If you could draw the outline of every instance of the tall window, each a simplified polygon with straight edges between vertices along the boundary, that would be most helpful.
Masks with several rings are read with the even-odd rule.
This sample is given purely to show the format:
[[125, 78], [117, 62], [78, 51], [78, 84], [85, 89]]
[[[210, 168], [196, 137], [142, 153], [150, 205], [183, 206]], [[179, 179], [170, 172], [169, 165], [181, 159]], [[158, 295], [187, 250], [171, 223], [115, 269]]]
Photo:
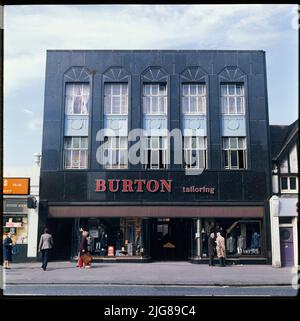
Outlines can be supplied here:
[[105, 166], [107, 168], [127, 168], [128, 160], [128, 141], [127, 137], [105, 137], [105, 142], [107, 147], [104, 151], [104, 156], [107, 160]]
[[128, 113], [128, 84], [120, 83], [106, 83], [104, 93], [105, 91], [104, 104], [104, 114], [107, 115], [127, 115]]
[[182, 87], [182, 110], [183, 114], [205, 114], [206, 112], [206, 86], [203, 84], [183, 84]]
[[64, 142], [64, 168], [69, 169], [82, 169], [87, 168], [88, 154], [88, 138], [86, 137], [65, 137]]
[[244, 92], [244, 88], [243, 84], [222, 84], [221, 87], [221, 93], [222, 113], [225, 114], [243, 114], [245, 113]]
[[298, 191], [298, 177], [294, 176], [284, 176], [280, 178], [281, 192], [286, 193], [297, 193]]
[[66, 86], [65, 108], [65, 114], [68, 115], [88, 115], [89, 109], [89, 94], [90, 94], [89, 90], [90, 88], [88, 83], [79, 83], [73, 84], [67, 83]]
[[143, 113], [149, 115], [166, 115], [167, 113], [167, 89], [166, 84], [156, 83], [152, 83], [154, 84], [144, 84], [143, 89]]
[[246, 139], [243, 137], [223, 137], [223, 155], [224, 165], [225, 169], [243, 169], [247, 168], [246, 159], [247, 161], [246, 146]]
[[145, 168], [152, 169], [163, 169], [167, 168], [167, 137], [157, 136], [148, 136], [150, 137], [145, 137], [144, 150], [144, 164]]
[[207, 150], [207, 148], [206, 137], [190, 136], [185, 136], [184, 139], [184, 164], [185, 168], [206, 168]]

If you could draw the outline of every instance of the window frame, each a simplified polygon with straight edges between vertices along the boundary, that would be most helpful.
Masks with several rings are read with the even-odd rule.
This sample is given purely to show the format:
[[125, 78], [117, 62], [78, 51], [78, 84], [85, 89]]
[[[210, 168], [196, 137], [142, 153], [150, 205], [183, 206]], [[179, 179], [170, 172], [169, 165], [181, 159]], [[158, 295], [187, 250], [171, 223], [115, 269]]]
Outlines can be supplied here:
[[[104, 116], [126, 116], [128, 115], [129, 103], [129, 83], [127, 82], [105, 82], [104, 85], [104, 103], [103, 108]], [[115, 97], [119, 97], [120, 102], [119, 103], [119, 112], [117, 113], [113, 113], [113, 98], [117, 98]], [[119, 93], [117, 94], [113, 93], [114, 86], [119, 86]], [[122, 106], [123, 102], [123, 97], [125, 97], [126, 104], [125, 108], [126, 112], [122, 112], [122, 111], [124, 107]], [[109, 97], [109, 108], [110, 112], [108, 114], [107, 110], [107, 106], [106, 103], [107, 101], [106, 97]], [[122, 94], [122, 86], [123, 86], [126, 85], [126, 94]], [[108, 96], [106, 93], [106, 87], [110, 85], [110, 92]]]
[[[168, 137], [166, 136], [146, 136], [142, 138], [144, 139], [143, 146], [143, 167], [146, 169], [168, 169], [168, 151], [169, 153], [168, 146]], [[152, 162], [153, 157], [152, 153], [155, 153], [153, 152], [157, 152], [158, 160], [158, 165], [155, 164], [157, 163]], [[158, 147], [155, 147], [154, 140], [155, 139], [156, 139], [158, 143]], [[163, 166], [159, 168], [160, 164], [160, 160]], [[150, 156], [149, 158], [149, 154], [150, 152]], [[149, 159], [150, 157], [150, 161], [149, 163]]]
[[[146, 115], [159, 115], [159, 116], [168, 114], [168, 87], [166, 82], [153, 82], [149, 83], [145, 82], [142, 85], [142, 104], [143, 114]], [[153, 112], [153, 99], [157, 97], [157, 112]], [[149, 106], [149, 111], [151, 112], [147, 112], [146, 102], [146, 98], [149, 98], [150, 101]], [[153, 87], [158, 85], [158, 89], [157, 94], [153, 94]], [[163, 110], [161, 113], [160, 104], [160, 98], [163, 98]], [[163, 86], [165, 90], [164, 89], [164, 94], [160, 94], [160, 86]], [[146, 94], [145, 90], [148, 85], [150, 88], [150, 93]]]
[[[109, 143], [109, 146], [103, 150], [103, 153], [108, 153], [108, 155], [107, 156], [103, 155], [105, 159], [109, 159], [107, 160], [109, 161], [104, 164], [104, 168], [109, 169], [128, 169], [128, 137], [126, 136], [105, 136], [105, 144]], [[121, 165], [120, 159], [121, 161], [121, 151], [125, 152], [125, 163]], [[114, 164], [113, 159], [116, 154], [117, 158], [117, 164]], [[121, 139], [124, 139], [125, 143], [125, 147], [120, 147], [124, 145], [121, 144]], [[114, 156], [114, 152], [116, 153]], [[115, 139], [115, 144], [114, 142]]]
[[[194, 169], [207, 168], [207, 137], [201, 136], [183, 136], [183, 167], [186, 169]], [[198, 160], [199, 161], [195, 163], [199, 166], [191, 166], [193, 165], [188, 166], [188, 164], [186, 161], [187, 158], [190, 157], [189, 159], [191, 160], [193, 156], [193, 151], [196, 151], [197, 156]], [[200, 159], [200, 154], [201, 152], [204, 156], [204, 167], [200, 167], [199, 164], [200, 166], [199, 157]], [[193, 147], [193, 139], [197, 140], [196, 141], [196, 147]], [[190, 156], [186, 157], [186, 155], [188, 152]], [[188, 139], [188, 144], [186, 144], [186, 139]], [[201, 142], [201, 139], [203, 139], [203, 142]]]
[[[244, 115], [246, 114], [245, 107], [245, 85], [243, 82], [239, 82], [229, 83], [224, 82], [220, 84], [220, 90], [221, 96], [220, 94], [221, 100], [220, 98], [221, 106], [221, 114], [226, 115]], [[242, 101], [241, 112], [238, 112], [237, 104], [238, 98], [242, 98]], [[230, 112], [230, 98], [232, 99], [233, 97], [234, 101], [234, 112]], [[229, 86], [234, 86], [234, 94], [230, 94], [229, 91]], [[237, 94], [237, 88], [238, 86], [242, 88], [241, 93], [242, 94]], [[226, 99], [226, 106], [224, 109], [223, 100], [225, 97]], [[226, 86], [226, 93], [224, 96], [223, 91], [223, 87]]]
[[[64, 111], [65, 115], [70, 116], [87, 116], [89, 115], [90, 103], [90, 97], [91, 91], [89, 82], [66, 82], [65, 84], [65, 88], [64, 107]], [[81, 113], [74, 113], [74, 97], [79, 96], [82, 98], [82, 102], [84, 101], [84, 96], [87, 96], [84, 94], [84, 90], [83, 86], [87, 86], [88, 90], [88, 97], [86, 105], [86, 112], [82, 113], [83, 107], [82, 103], [81, 105]], [[70, 109], [68, 105], [68, 96], [69, 98], [68, 91], [68, 86], [72, 86], [72, 106], [72, 112], [70, 112]], [[74, 90], [75, 86], [81, 86], [81, 95], [74, 95]]]
[[[65, 136], [64, 139], [63, 163], [63, 168], [68, 170], [87, 169], [88, 167], [89, 162], [88, 157], [88, 136]], [[81, 157], [82, 151], [84, 151], [86, 155], [86, 163], [84, 167], [81, 167]], [[79, 166], [75, 167], [73, 165], [73, 157], [75, 152], [78, 152], [78, 162]], [[71, 166], [66, 166], [66, 162], [67, 158], [66, 154], [70, 151], [70, 162]], [[74, 139], [75, 139], [78, 138], [79, 140], [79, 147], [74, 147]], [[66, 147], [66, 141], [67, 139], [71, 139], [71, 147]], [[86, 139], [86, 147], [82, 147], [82, 139]]]
[[[206, 115], [207, 111], [207, 87], [205, 83], [201, 82], [191, 82], [187, 83], [182, 83], [181, 88], [181, 111], [183, 115]], [[193, 112], [191, 112], [191, 98], [192, 98], [194, 97], [196, 98], [196, 102], [197, 108], [196, 106], [197, 111]], [[187, 98], [188, 102], [188, 112], [184, 112], [184, 98]], [[191, 86], [196, 86], [196, 94], [191, 94]], [[202, 108], [204, 104], [204, 106], [203, 110], [200, 110], [199, 105], [199, 101], [200, 97], [202, 102]], [[184, 94], [184, 87], [185, 87], [188, 86], [188, 94]], [[203, 93], [199, 94], [199, 89], [202, 88], [202, 92]]]
[[[247, 161], [247, 142], [246, 137], [239, 137], [225, 136], [227, 137], [222, 137], [222, 145], [223, 165], [224, 169], [229, 170], [242, 170], [247, 169], [248, 166]], [[239, 168], [239, 151], [242, 151], [244, 166], [244, 167]], [[232, 165], [232, 161], [231, 156], [233, 151], [234, 153], [236, 150], [236, 157], [237, 165], [235, 166]], [[231, 142], [232, 138], [236, 140], [236, 147], [231, 147]], [[243, 140], [243, 146], [241, 149], [239, 146], [239, 139]], [[225, 139], [228, 139], [228, 147], [225, 147]], [[226, 167], [226, 158], [228, 160], [228, 164]]]
[[[279, 181], [281, 194], [282, 193], [297, 194], [298, 192], [298, 176], [294, 175], [281, 175]], [[290, 182], [290, 178], [295, 178], [296, 180], [296, 189], [291, 189], [290, 186], [291, 186]], [[287, 189], [283, 189], [282, 186], [282, 179], [285, 178], [287, 179]]]

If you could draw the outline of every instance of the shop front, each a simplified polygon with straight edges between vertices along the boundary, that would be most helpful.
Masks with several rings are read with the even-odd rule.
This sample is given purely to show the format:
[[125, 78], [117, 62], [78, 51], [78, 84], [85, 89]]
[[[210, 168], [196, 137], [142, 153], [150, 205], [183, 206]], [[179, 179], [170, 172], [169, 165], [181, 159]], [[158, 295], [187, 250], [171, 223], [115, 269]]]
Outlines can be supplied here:
[[[47, 189], [48, 200], [41, 200], [40, 215], [40, 231], [48, 225], [55, 239], [56, 247], [53, 251], [53, 259], [77, 259], [80, 237], [79, 229], [84, 226], [90, 231], [89, 248], [95, 260], [119, 262], [130, 261], [146, 262], [150, 260], [188, 260], [195, 263], [207, 263], [207, 240], [210, 233], [220, 231], [226, 240], [227, 259], [233, 263], [243, 262], [248, 263], [267, 263], [269, 257], [268, 224], [266, 217], [266, 182], [264, 174], [250, 171], [238, 172], [206, 171], [199, 175], [185, 175], [185, 171], [161, 172], [155, 174], [143, 171], [117, 173], [113, 171], [99, 172], [74, 173], [68, 172], [46, 173], [42, 193]], [[47, 188], [58, 182], [67, 182], [56, 189]]]
[[83, 227], [87, 228], [90, 234], [89, 243], [89, 248], [95, 260], [108, 261], [140, 261], [146, 262], [150, 260], [168, 261], [179, 260], [189, 260], [195, 263], [207, 263], [208, 257], [207, 241], [211, 232], [219, 232], [225, 237], [227, 259], [233, 263], [243, 262], [254, 263], [266, 263], [266, 250], [264, 212], [264, 206], [197, 206], [193, 205], [185, 206], [174, 205], [170, 206], [97, 206], [49, 206], [48, 226], [52, 229], [60, 253], [56, 253], [58, 259], [77, 258], [80, 237], [79, 228]]
[[13, 258], [14, 262], [22, 261], [27, 257], [28, 239], [28, 217], [27, 198], [7, 198], [3, 200], [3, 230], [2, 234], [3, 236], [3, 241], [8, 233], [11, 233], [14, 246], [14, 254]]

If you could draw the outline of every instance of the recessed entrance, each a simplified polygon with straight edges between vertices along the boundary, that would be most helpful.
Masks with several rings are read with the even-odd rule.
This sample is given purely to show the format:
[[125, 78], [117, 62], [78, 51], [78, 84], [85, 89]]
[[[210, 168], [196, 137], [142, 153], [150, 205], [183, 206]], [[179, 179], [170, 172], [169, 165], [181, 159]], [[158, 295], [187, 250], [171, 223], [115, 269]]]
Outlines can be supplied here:
[[47, 224], [48, 229], [49, 227], [49, 231], [53, 237], [54, 244], [53, 248], [50, 253], [52, 260], [69, 260], [71, 256], [72, 231], [73, 221], [74, 220], [62, 218], [60, 219], [48, 219]]
[[191, 247], [191, 235], [192, 221], [191, 219], [175, 218], [158, 218], [156, 219], [151, 219], [150, 224], [151, 231], [150, 236], [150, 255], [152, 259], [157, 260], [187, 260], [190, 255]]

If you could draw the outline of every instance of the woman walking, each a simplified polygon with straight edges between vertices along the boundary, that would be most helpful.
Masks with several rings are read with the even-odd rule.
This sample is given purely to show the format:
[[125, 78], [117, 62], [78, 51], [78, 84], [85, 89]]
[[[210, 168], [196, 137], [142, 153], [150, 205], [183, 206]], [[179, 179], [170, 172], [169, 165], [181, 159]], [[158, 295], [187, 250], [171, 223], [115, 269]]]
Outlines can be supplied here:
[[91, 257], [88, 251], [88, 239], [87, 239], [89, 234], [88, 231], [83, 231], [82, 234], [82, 236], [80, 244], [80, 256], [78, 264], [79, 268], [85, 267], [83, 268], [89, 268], [90, 266], [90, 259]]
[[219, 258], [220, 266], [223, 267], [225, 266], [225, 240], [222, 236], [220, 232], [217, 232], [216, 244], [217, 256]]
[[52, 235], [48, 233], [48, 229], [46, 227], [44, 230], [44, 234], [42, 234], [40, 239], [39, 246], [39, 250], [42, 254], [42, 266], [41, 266], [44, 271], [46, 271], [47, 265], [48, 264], [49, 252], [52, 249], [53, 245], [53, 240]]
[[208, 240], [208, 250], [209, 262], [209, 266], [214, 266], [214, 258], [216, 250], [216, 243], [215, 234], [213, 233], [211, 233]]
[[10, 269], [10, 262], [12, 262], [12, 254], [13, 242], [11, 238], [11, 233], [7, 233], [7, 235], [3, 243], [4, 265], [4, 269]]

